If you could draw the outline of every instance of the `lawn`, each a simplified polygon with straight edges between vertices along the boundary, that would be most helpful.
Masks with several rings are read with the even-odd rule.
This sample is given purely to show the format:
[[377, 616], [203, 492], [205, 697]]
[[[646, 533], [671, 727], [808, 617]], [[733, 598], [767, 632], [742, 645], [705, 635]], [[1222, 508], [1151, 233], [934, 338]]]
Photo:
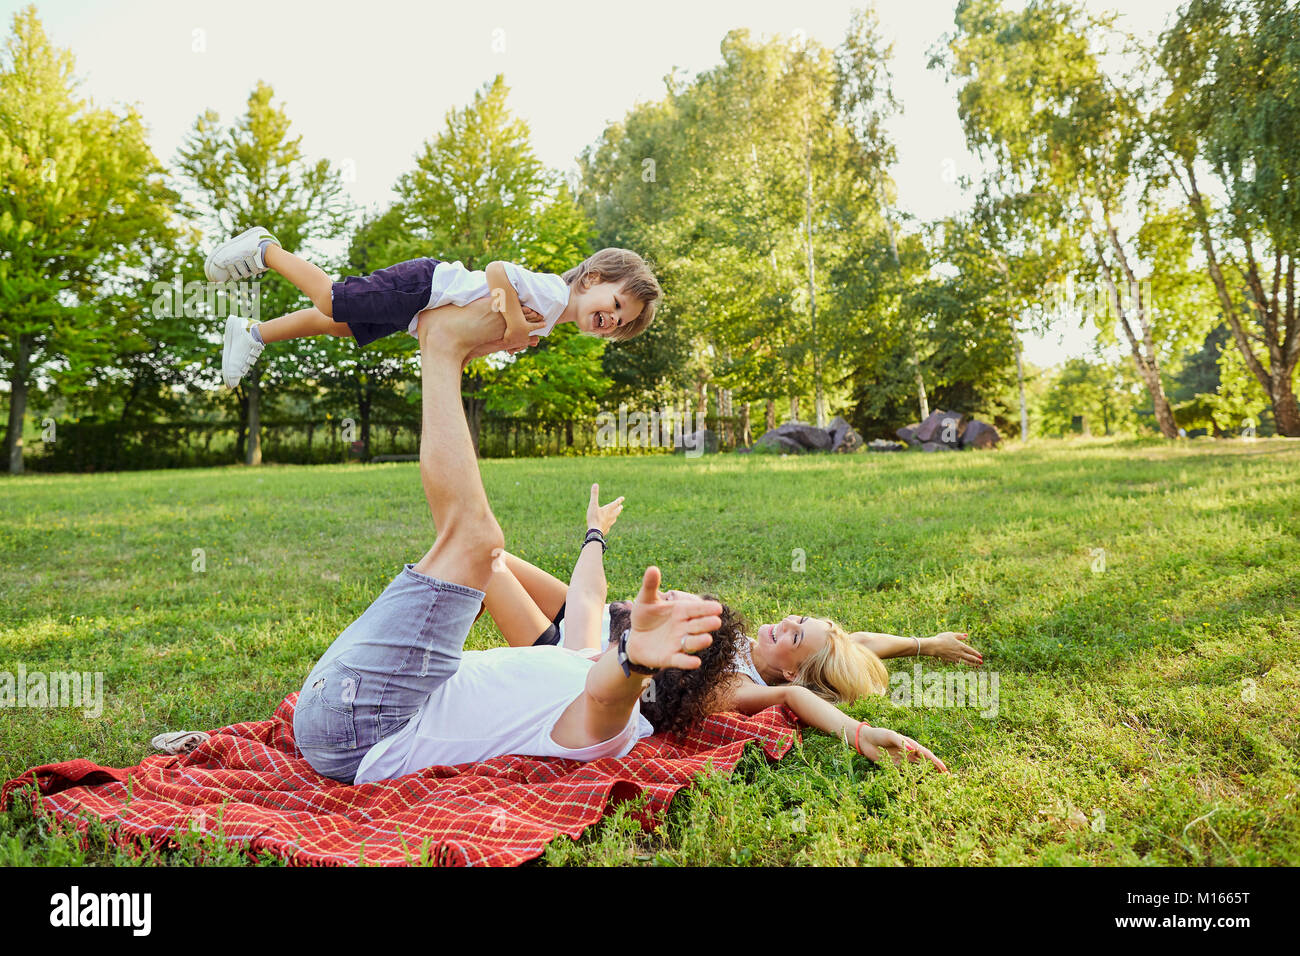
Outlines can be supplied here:
[[[952, 774], [875, 765], [814, 730], [780, 764], [769, 764], [752, 746], [731, 778], [705, 778], [675, 801], [665, 825], [647, 836], [620, 810], [576, 841], [556, 840], [541, 861], [548, 864], [1300, 864], [1300, 716], [1300, 569], [1300, 442], [1253, 441], [1045, 443], [993, 452], [805, 457], [739, 456], [494, 460], [481, 463], [485, 484], [512, 550], [564, 577], [578, 554], [588, 482], [628, 498], [606, 558], [611, 597], [630, 596], [646, 563], [658, 563], [668, 586], [716, 592], [756, 625], [794, 611], [832, 617], [849, 627], [908, 635], [967, 630], [998, 681], [997, 711], [872, 699], [849, 708], [852, 715], [912, 735], [945, 759]], [[334, 638], [433, 537], [414, 464], [235, 468], [90, 475], [34, 475], [0, 480], [0, 670], [103, 672], [104, 710], [97, 718], [73, 708], [0, 709], [0, 780], [34, 765], [82, 756], [119, 767], [139, 762], [153, 733], [266, 718]], [[83, 849], [66, 834], [46, 835], [23, 807], [0, 816], [0, 863], [131, 863], [99, 838]], [[198, 839], [154, 862], [239, 862], [235, 853], [209, 854]], [[501, 640], [486, 617], [475, 626], [468, 646], [485, 648]]]

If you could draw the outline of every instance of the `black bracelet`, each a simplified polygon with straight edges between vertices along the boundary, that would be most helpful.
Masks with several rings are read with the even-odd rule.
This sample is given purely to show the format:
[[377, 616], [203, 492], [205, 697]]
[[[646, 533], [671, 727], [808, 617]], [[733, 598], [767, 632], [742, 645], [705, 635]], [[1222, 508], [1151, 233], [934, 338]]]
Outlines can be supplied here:
[[626, 628], [618, 640], [617, 649], [617, 657], [626, 677], [630, 677], [632, 672], [648, 675], [658, 674], [660, 669], [636, 664], [630, 660], [627, 650], [627, 640], [631, 630]]
[[584, 547], [593, 541], [599, 541], [602, 546], [602, 556], [607, 550], [608, 545], [603, 532], [596, 528], [587, 529], [583, 544]]

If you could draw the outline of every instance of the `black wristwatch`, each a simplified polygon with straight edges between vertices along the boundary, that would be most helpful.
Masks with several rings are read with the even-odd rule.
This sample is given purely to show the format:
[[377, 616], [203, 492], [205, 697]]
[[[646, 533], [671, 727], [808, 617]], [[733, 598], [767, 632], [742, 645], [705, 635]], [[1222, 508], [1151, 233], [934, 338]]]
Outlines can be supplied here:
[[596, 528], [589, 528], [586, 533], [583, 544], [584, 547], [593, 541], [599, 541], [602, 546], [602, 556], [607, 550], [608, 545], [603, 532]]
[[627, 645], [630, 629], [625, 629], [618, 641], [617, 648], [617, 657], [626, 677], [630, 677], [633, 672], [646, 675], [655, 675], [662, 669], [648, 667], [633, 663], [628, 656]]

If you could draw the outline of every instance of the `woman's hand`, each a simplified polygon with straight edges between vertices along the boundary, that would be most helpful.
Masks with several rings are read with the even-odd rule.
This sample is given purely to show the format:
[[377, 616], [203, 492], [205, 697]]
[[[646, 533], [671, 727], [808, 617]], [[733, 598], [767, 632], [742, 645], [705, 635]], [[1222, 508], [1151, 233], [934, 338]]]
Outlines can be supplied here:
[[943, 632], [925, 641], [927, 654], [949, 663], [963, 663], [978, 667], [983, 663], [982, 654], [968, 643], [968, 633], [950, 632]]
[[712, 644], [712, 632], [721, 626], [722, 605], [716, 601], [700, 599], [679, 599], [667, 602], [659, 593], [660, 570], [653, 566], [646, 569], [641, 588], [631, 610], [631, 630], [627, 643], [628, 656], [633, 663], [647, 667], [692, 670], [702, 665], [700, 659], [694, 655]]
[[624, 497], [622, 496], [603, 506], [599, 505], [598, 499], [599, 485], [593, 482], [587, 513], [587, 529], [599, 529], [604, 535], [608, 535], [623, 507]]
[[908, 760], [913, 762], [927, 758], [940, 772], [949, 772], [942, 761], [926, 748], [910, 738], [888, 729], [861, 724], [855, 736], [855, 744], [863, 755], [874, 761], [879, 761], [883, 751], [888, 753], [897, 763], [901, 762], [902, 757], [905, 753]]

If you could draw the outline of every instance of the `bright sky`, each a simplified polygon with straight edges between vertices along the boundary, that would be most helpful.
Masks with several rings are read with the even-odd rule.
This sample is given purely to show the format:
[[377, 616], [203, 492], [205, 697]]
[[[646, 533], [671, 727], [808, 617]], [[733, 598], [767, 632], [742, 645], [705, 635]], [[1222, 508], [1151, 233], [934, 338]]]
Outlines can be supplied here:
[[[211, 107], [227, 122], [242, 112], [248, 93], [259, 79], [271, 84], [311, 159], [326, 158], [343, 167], [352, 198], [361, 205], [384, 207], [397, 177], [410, 168], [421, 144], [442, 127], [447, 110], [465, 105], [481, 85], [501, 71], [511, 89], [510, 108], [530, 124], [535, 152], [551, 167], [566, 172], [578, 154], [635, 103], [664, 96], [663, 78], [675, 68], [694, 74], [719, 62], [719, 43], [728, 30], [742, 26], [759, 36], [801, 32], [831, 48], [841, 43], [855, 4], [822, 0], [727, 0], [718, 3], [695, 0], [595, 4], [563, 0], [542, 3], [502, 0], [481, 4], [384, 0], [301, 2], [230, 0], [204, 4], [186, 0], [41, 0], [37, 11], [55, 45], [73, 50], [85, 93], [98, 102], [135, 102], [149, 125], [155, 154], [168, 163], [200, 112]], [[894, 91], [904, 111], [889, 124], [900, 158], [894, 170], [901, 209], [922, 219], [938, 218], [968, 205], [954, 180], [962, 174], [977, 176], [981, 165], [966, 149], [956, 112], [955, 88], [926, 66], [927, 52], [952, 26], [953, 0], [885, 0], [876, 4], [886, 38], [894, 44]], [[1173, 0], [1084, 0], [1092, 11], [1119, 10], [1126, 29], [1153, 35], [1178, 4]], [[1026, 358], [1042, 366], [1089, 350], [1091, 330], [1068, 330], [1064, 339], [1026, 342]], [[4, 35], [21, 2], [0, 0]]]

